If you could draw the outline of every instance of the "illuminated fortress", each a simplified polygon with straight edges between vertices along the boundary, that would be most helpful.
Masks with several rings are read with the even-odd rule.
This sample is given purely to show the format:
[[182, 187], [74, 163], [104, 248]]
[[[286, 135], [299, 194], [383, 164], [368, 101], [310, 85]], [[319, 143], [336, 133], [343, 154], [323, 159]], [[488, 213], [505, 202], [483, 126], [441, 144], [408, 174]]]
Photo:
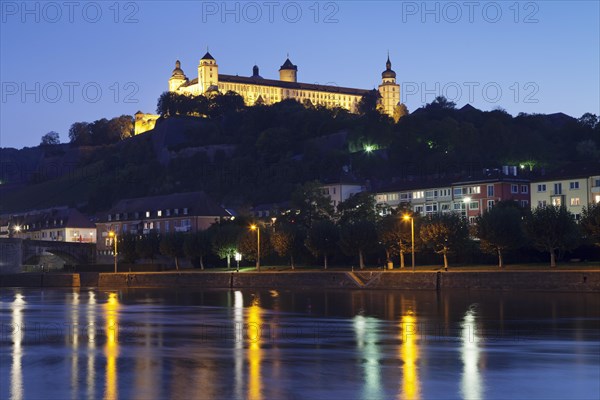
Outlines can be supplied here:
[[[370, 90], [326, 85], [303, 83], [297, 81], [298, 67], [292, 63], [288, 57], [279, 70], [279, 80], [267, 79], [260, 76], [258, 66], [253, 66], [252, 75], [248, 77], [233, 75], [219, 74], [219, 67], [213, 56], [208, 51], [200, 61], [197, 69], [198, 77], [191, 80], [188, 79], [181, 67], [180, 60], [176, 61], [174, 69], [168, 83], [169, 92], [198, 96], [214, 92], [225, 93], [229, 91], [236, 92], [244, 98], [246, 105], [264, 104], [269, 105], [287, 99], [293, 99], [305, 105], [324, 106], [329, 108], [340, 107], [356, 114], [360, 99]], [[388, 55], [385, 69], [382, 73], [382, 81], [378, 88], [381, 97], [379, 106], [382, 112], [392, 117], [399, 118], [395, 113], [400, 104], [400, 85], [396, 83], [396, 74], [391, 68], [391, 62]], [[138, 113], [136, 117], [135, 133], [138, 134], [152, 128], [154, 121], [158, 116], [148, 114]]]
[[[294, 99], [304, 104], [321, 105], [328, 107], [341, 107], [355, 113], [361, 97], [369, 90], [325, 85], [303, 83], [297, 82], [297, 75], [298, 67], [287, 58], [279, 70], [280, 78], [276, 80], [262, 78], [259, 74], [259, 68], [255, 64], [251, 76], [247, 77], [233, 75], [219, 74], [219, 65], [208, 51], [200, 61], [198, 67], [198, 77], [189, 81], [182, 69], [178, 60], [169, 82], [169, 91], [184, 94], [198, 95], [213, 91], [224, 93], [228, 91], [233, 91], [239, 94], [244, 98], [247, 105], [262, 104], [269, 105], [287, 99]], [[396, 81], [396, 74], [391, 68], [391, 63], [388, 56], [385, 70], [382, 74], [382, 82], [379, 86], [379, 91], [382, 97], [381, 101], [382, 111], [393, 117], [394, 107], [400, 103], [400, 88]]]

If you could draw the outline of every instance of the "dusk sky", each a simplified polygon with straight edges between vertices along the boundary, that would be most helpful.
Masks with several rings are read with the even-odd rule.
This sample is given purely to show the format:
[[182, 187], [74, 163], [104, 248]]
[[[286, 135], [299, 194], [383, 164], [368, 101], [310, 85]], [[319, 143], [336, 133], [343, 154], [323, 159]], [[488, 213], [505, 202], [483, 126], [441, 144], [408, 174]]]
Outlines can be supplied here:
[[219, 73], [249, 76], [255, 63], [263, 77], [277, 79], [279, 68], [288, 53], [292, 62], [298, 65], [298, 81], [370, 89], [380, 84], [388, 51], [402, 91], [402, 100], [411, 112], [434, 99], [436, 95], [445, 95], [460, 107], [467, 103], [484, 110], [502, 107], [512, 114], [562, 112], [578, 118], [586, 112], [600, 114], [600, 9], [598, 1], [482, 2], [228, 2], [157, 1], [113, 2], [20, 2], [2, 1], [0, 48], [2, 95], [0, 122], [0, 147], [37, 146], [42, 135], [57, 130], [63, 143], [68, 141], [68, 129], [74, 121], [89, 121], [142, 111], [154, 113], [159, 95], [165, 90], [176, 59], [181, 59], [182, 68], [189, 79], [196, 78], [198, 61], [209, 47], [219, 66]]

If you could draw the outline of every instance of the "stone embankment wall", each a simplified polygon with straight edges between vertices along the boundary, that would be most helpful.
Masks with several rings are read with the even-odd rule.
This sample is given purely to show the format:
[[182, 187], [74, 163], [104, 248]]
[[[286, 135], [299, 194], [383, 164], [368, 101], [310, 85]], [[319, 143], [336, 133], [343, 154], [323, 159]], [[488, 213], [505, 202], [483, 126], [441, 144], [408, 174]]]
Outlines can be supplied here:
[[356, 272], [296, 271], [294, 272], [208, 272], [106, 273], [40, 274], [42, 273], [0, 275], [0, 287], [60, 287], [143, 288], [191, 287], [196, 288], [267, 288], [294, 289], [299, 288], [389, 290], [451, 290], [455, 289], [468, 290], [528, 290], [589, 292], [600, 291], [600, 271], [476, 271], [424, 272]]

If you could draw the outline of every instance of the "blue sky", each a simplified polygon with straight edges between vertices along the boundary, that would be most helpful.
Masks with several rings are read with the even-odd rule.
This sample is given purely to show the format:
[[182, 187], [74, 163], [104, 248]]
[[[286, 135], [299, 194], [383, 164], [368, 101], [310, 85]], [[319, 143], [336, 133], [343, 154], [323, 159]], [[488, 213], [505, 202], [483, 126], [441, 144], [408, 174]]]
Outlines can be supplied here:
[[430, 101], [438, 94], [446, 95], [460, 106], [469, 103], [484, 110], [502, 107], [512, 114], [562, 112], [577, 117], [586, 112], [600, 114], [600, 9], [598, 1], [480, 2], [423, 2], [419, 1], [349, 2], [294, 2], [262, 1], [253, 2], [189, 1], [72, 2], [40, 2], [2, 1], [0, 28], [0, 80], [2, 84], [0, 120], [0, 147], [37, 146], [42, 135], [52, 130], [59, 132], [62, 141], [68, 141], [68, 129], [73, 122], [109, 118], [138, 111], [154, 112], [158, 96], [165, 90], [176, 59], [181, 59], [183, 70], [190, 79], [197, 77], [197, 63], [209, 47], [223, 74], [251, 75], [252, 66], [257, 63], [264, 78], [278, 78], [278, 68], [288, 55], [298, 67], [298, 81], [362, 88], [375, 88], [380, 82], [388, 50], [403, 91], [402, 99], [410, 112]]

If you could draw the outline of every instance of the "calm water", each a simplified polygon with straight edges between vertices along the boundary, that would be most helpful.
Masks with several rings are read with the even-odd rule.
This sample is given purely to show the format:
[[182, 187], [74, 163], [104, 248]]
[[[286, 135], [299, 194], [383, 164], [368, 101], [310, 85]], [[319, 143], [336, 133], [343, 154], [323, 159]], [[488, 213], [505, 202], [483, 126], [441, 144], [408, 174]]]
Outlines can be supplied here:
[[311, 398], [362, 399], [512, 399], [600, 399], [600, 300], [597, 294], [539, 293], [470, 293], [331, 291], [184, 291], [135, 289], [117, 291], [79, 290], [39, 290], [3, 289], [1, 295], [0, 399], [71, 399], [158, 398], [187, 399], [208, 398], [288, 399]]

